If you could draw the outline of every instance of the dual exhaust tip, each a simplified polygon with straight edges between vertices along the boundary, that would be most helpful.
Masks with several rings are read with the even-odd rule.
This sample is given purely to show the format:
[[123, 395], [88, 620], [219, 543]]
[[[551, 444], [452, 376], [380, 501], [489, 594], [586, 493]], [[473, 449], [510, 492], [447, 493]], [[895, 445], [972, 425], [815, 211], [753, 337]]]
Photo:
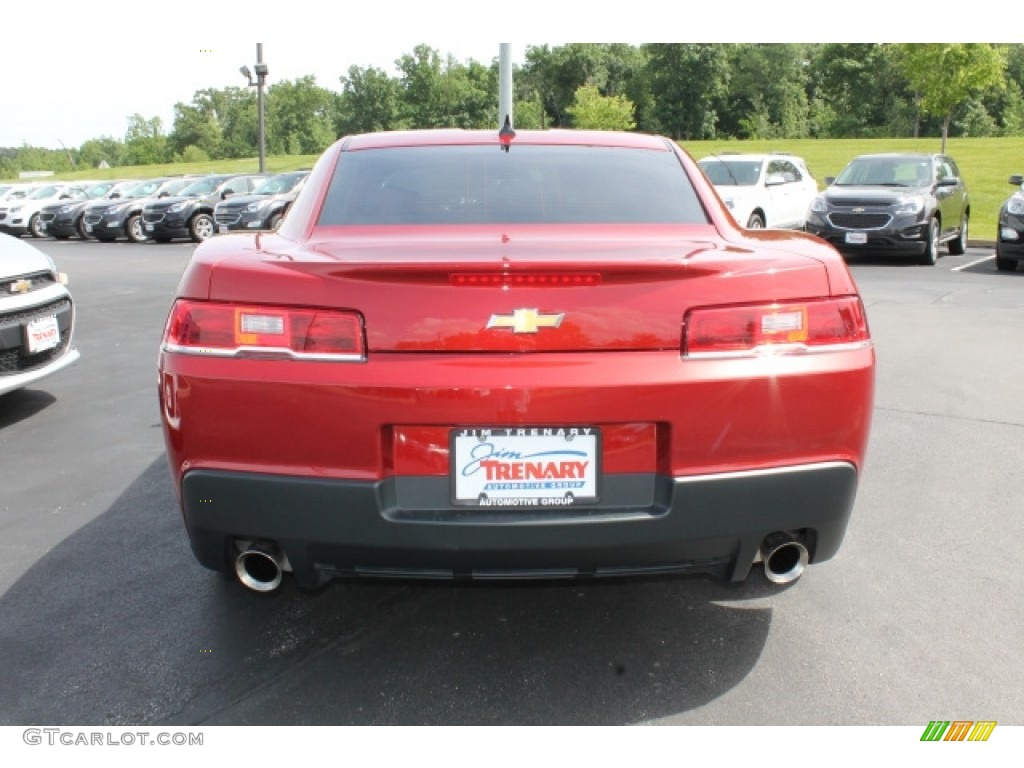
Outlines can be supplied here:
[[235, 559], [235, 573], [241, 584], [254, 591], [264, 593], [273, 591], [281, 585], [285, 568], [283, 555], [278, 547], [271, 542], [256, 542], [245, 545]]
[[779, 532], [770, 535], [764, 540], [760, 552], [766, 578], [776, 584], [787, 584], [799, 579], [809, 562], [809, 553], [803, 542], [788, 534]]
[[[263, 593], [272, 592], [281, 585], [285, 566], [284, 556], [275, 543], [263, 541], [246, 544], [235, 560], [235, 572], [239, 581], [250, 590]], [[809, 562], [809, 554], [805, 544], [787, 533], [773, 533], [764, 540], [760, 552], [766, 578], [776, 584], [787, 584], [797, 580], [802, 574]]]

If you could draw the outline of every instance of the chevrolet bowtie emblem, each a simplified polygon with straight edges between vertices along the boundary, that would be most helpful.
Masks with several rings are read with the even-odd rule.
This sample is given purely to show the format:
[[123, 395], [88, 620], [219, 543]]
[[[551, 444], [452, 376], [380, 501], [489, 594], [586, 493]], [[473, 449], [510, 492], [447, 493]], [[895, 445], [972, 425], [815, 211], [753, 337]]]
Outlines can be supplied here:
[[487, 324], [486, 328], [511, 328], [514, 333], [537, 333], [540, 328], [558, 328], [564, 316], [564, 313], [554, 314], [542, 314], [537, 309], [515, 309], [511, 315], [492, 315]]
[[32, 282], [26, 279], [22, 279], [15, 282], [11, 286], [11, 293], [27, 293], [31, 288]]

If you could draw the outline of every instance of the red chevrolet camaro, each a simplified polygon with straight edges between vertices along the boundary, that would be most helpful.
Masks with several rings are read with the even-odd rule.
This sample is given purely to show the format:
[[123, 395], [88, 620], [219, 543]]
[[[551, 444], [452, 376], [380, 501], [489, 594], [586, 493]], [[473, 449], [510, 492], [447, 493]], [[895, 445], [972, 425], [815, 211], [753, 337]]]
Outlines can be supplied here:
[[741, 581], [759, 561], [771, 580], [786, 583], [837, 552], [846, 529], [864, 459], [872, 408], [875, 358], [864, 310], [848, 268], [831, 245], [803, 233], [739, 228], [691, 157], [666, 137], [611, 132], [520, 131], [499, 141], [498, 131], [441, 130], [380, 133], [342, 138], [326, 151], [277, 232], [219, 235], [198, 246], [181, 279], [159, 353], [159, 396], [169, 462], [194, 554], [208, 568], [234, 572], [252, 590], [272, 591], [289, 571], [304, 588], [341, 576], [457, 578], [588, 577], [695, 572]]

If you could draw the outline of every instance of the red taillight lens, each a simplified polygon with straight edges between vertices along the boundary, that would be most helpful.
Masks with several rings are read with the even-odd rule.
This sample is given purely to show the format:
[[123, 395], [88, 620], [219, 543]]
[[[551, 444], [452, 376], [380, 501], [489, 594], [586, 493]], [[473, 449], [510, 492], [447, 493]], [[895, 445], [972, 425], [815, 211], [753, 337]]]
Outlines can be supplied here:
[[278, 354], [283, 356], [308, 359], [324, 358], [354, 360], [365, 359], [365, 347], [361, 319], [357, 313], [317, 309], [264, 306], [240, 306], [228, 304], [179, 300], [173, 306], [165, 329], [164, 348], [173, 351], [228, 356], [252, 354]]
[[859, 297], [849, 297], [782, 304], [735, 306], [696, 309], [689, 313], [685, 322], [684, 355], [691, 356], [709, 354], [726, 356], [752, 354], [762, 351], [801, 351], [838, 345], [866, 343], [870, 339], [865, 312]]

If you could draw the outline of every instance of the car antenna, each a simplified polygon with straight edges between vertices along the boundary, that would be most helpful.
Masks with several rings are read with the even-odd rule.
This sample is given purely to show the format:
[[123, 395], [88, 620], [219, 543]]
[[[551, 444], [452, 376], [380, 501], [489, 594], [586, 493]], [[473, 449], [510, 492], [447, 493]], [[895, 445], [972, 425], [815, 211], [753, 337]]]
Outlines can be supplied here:
[[501, 128], [498, 135], [500, 143], [500, 147], [504, 152], [509, 152], [511, 142], [516, 134], [511, 125], [510, 116], [506, 114], [503, 126]]

